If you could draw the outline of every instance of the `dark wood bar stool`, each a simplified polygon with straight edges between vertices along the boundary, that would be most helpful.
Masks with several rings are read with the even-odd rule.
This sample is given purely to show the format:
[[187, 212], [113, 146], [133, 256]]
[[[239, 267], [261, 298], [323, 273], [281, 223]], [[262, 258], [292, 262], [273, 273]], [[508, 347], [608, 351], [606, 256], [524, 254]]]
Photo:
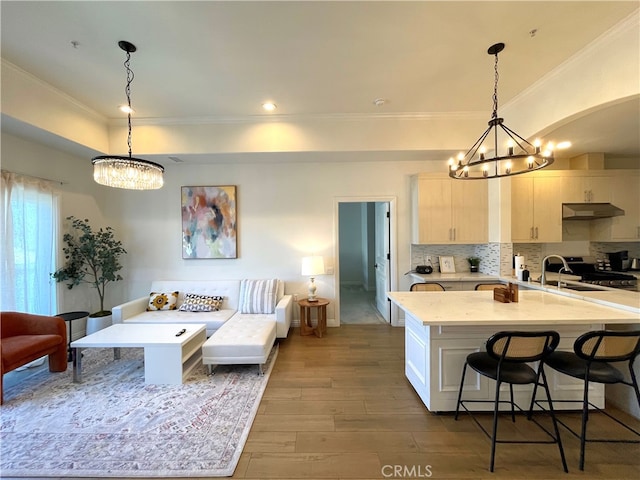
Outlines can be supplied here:
[[[588, 396], [590, 383], [614, 384], [619, 383], [632, 387], [640, 408], [640, 392], [633, 366], [634, 361], [640, 352], [640, 331], [592, 331], [579, 336], [574, 343], [574, 352], [555, 351], [546, 360], [547, 365], [555, 370], [572, 377], [584, 380], [584, 391], [582, 405], [581, 430], [580, 435], [559, 419], [559, 422], [575, 436], [580, 438], [580, 470], [584, 470], [585, 454], [585, 442], [626, 443], [640, 443], [640, 440], [609, 439], [597, 438], [587, 438], [587, 425], [589, 414], [589, 406], [602, 413], [639, 437], [640, 432], [623, 423], [618, 419], [590, 402]], [[624, 373], [610, 363], [614, 362], [627, 362], [630, 380], [626, 380]], [[562, 402], [575, 402], [575, 400], [562, 400]]]
[[[564, 471], [568, 472], [565, 456], [544, 370], [545, 359], [553, 352], [559, 343], [560, 335], [554, 331], [531, 332], [503, 331], [495, 334], [488, 339], [485, 352], [476, 352], [467, 356], [462, 375], [456, 408], [455, 418], [457, 421], [460, 407], [469, 413], [477, 425], [491, 440], [490, 472], [494, 472], [496, 443], [517, 443], [558, 444], [561, 459]], [[499, 409], [501, 403], [509, 403], [512, 420], [515, 423], [515, 409], [528, 414], [527, 418], [531, 420], [547, 434], [550, 440], [497, 440]], [[549, 406], [549, 410], [553, 425], [553, 432], [551, 432], [531, 416], [531, 406], [528, 413], [514, 402], [513, 384], [523, 385], [531, 384], [535, 385], [534, 390], [539, 385], [544, 388]], [[480, 400], [466, 400], [462, 398], [465, 375], [468, 366], [481, 375], [496, 380], [494, 401]], [[465, 403], [493, 403], [493, 426], [491, 434], [486, 430], [467, 407]], [[510, 401], [500, 399], [500, 388], [503, 383], [509, 384]], [[539, 362], [535, 370], [527, 363]]]

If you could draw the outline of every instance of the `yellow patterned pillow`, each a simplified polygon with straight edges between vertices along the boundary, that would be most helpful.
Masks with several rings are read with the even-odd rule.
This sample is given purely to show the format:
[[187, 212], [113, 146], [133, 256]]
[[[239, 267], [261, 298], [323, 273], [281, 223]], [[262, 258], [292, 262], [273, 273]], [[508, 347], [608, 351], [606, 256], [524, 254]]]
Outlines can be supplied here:
[[175, 290], [175, 292], [164, 293], [158, 292], [151, 292], [149, 302], [146, 311], [170, 310], [177, 310], [177, 303], [179, 292]]
[[184, 302], [179, 306], [179, 311], [198, 312], [207, 312], [218, 311], [224, 298], [220, 296], [211, 296], [188, 293], [184, 295]]

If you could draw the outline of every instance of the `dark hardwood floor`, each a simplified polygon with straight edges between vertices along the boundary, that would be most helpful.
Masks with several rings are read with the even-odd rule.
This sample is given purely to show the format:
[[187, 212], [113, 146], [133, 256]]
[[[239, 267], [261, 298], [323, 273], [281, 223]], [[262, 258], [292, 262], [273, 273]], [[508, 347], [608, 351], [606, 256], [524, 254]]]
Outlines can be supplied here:
[[[563, 472], [556, 445], [497, 445], [495, 473], [488, 472], [490, 443], [468, 415], [462, 415], [456, 422], [450, 414], [436, 415], [426, 409], [404, 376], [404, 329], [381, 325], [345, 325], [339, 328], [330, 328], [323, 338], [301, 337], [295, 328], [280, 345], [279, 356], [240, 461], [233, 478], [262, 479], [372, 479], [395, 478], [501, 479], [640, 479], [640, 446], [629, 444], [587, 444], [585, 472], [578, 470], [579, 441], [566, 430], [561, 430], [570, 473]], [[523, 418], [518, 418], [515, 425], [508, 421], [500, 422], [500, 433], [512, 437], [541, 438], [539, 431]], [[605, 422], [595, 413], [590, 420], [590, 428], [602, 429]], [[563, 418], [574, 422], [579, 418], [576, 414], [562, 413]], [[626, 415], [626, 421], [640, 427], [640, 422]], [[491, 415], [482, 415], [482, 420], [490, 427]]]

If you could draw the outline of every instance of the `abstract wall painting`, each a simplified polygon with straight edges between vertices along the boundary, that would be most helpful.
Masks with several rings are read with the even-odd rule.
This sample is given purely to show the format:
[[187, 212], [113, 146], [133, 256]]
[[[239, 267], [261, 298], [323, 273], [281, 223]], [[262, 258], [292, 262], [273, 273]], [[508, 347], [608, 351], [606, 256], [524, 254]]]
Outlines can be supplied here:
[[183, 186], [181, 190], [182, 240], [182, 255], [184, 259], [206, 259], [237, 258], [236, 186]]

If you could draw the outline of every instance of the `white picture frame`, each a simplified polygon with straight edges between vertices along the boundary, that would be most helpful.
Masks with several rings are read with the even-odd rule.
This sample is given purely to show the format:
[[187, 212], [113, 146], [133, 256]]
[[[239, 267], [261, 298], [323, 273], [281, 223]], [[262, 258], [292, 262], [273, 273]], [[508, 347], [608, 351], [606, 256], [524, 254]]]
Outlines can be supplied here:
[[454, 257], [452, 256], [439, 256], [439, 260], [440, 270], [441, 273], [455, 273], [455, 268]]

